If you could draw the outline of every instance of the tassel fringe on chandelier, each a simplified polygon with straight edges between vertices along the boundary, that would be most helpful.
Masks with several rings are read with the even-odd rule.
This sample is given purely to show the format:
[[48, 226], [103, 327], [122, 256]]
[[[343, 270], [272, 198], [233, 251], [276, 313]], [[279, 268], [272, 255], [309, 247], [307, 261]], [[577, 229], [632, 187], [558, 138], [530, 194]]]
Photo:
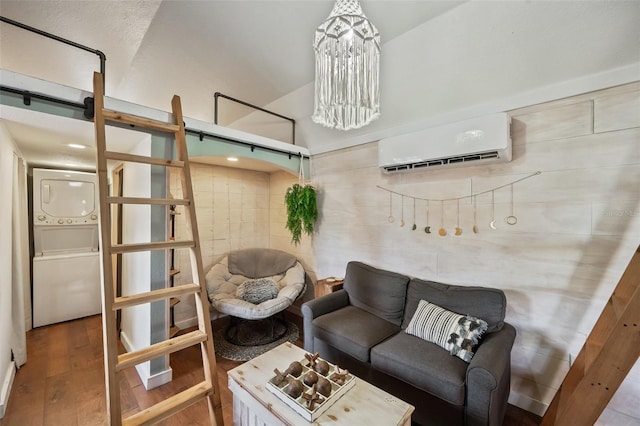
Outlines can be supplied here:
[[356, 129], [368, 124], [380, 116], [379, 101], [379, 79], [380, 37], [377, 29], [364, 15], [358, 0], [337, 0], [332, 11], [327, 19], [316, 30], [314, 43], [316, 71], [313, 121], [328, 127], [343, 130]]

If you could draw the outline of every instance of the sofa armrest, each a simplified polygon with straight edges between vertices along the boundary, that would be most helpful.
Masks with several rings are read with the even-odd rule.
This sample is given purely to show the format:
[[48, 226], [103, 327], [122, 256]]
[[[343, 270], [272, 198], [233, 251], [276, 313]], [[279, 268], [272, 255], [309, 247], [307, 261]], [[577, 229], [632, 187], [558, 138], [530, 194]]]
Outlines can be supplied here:
[[337, 291], [309, 301], [304, 303], [301, 307], [303, 318], [303, 325], [304, 347], [307, 352], [314, 353], [313, 342], [312, 323], [315, 318], [349, 305], [349, 297], [347, 292], [343, 289]]
[[501, 425], [504, 417], [510, 390], [511, 358], [511, 352], [516, 334], [515, 328], [506, 322], [501, 330], [485, 336], [478, 348], [467, 369], [466, 384], [466, 425]]

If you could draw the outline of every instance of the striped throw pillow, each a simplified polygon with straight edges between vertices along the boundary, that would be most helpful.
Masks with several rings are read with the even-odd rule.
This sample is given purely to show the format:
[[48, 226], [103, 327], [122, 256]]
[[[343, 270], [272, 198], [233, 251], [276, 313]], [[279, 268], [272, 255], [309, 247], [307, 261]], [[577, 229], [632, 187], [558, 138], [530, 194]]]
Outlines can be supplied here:
[[477, 318], [449, 311], [441, 307], [421, 299], [415, 313], [405, 331], [409, 334], [438, 345], [467, 362], [470, 362], [474, 354], [473, 349], [479, 342], [480, 337], [487, 330], [487, 322]]

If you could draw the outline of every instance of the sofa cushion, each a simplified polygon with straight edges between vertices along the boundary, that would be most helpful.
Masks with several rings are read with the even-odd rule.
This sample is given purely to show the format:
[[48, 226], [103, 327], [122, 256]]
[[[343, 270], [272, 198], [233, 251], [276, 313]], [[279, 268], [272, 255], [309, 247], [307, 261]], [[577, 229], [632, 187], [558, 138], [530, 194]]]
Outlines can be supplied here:
[[433, 343], [449, 351], [451, 355], [457, 356], [465, 361], [470, 362], [473, 356], [473, 349], [478, 343], [481, 336], [487, 328], [487, 323], [481, 319], [452, 312], [423, 300], [421, 300], [414, 315], [406, 329], [407, 333]]
[[348, 262], [343, 288], [348, 292], [351, 304], [399, 326], [402, 321], [406, 298], [407, 285], [409, 281], [409, 277], [396, 273], [383, 270], [358, 262]]
[[375, 346], [371, 351], [371, 363], [373, 367], [387, 374], [411, 384], [415, 387], [434, 395], [452, 404], [459, 405], [464, 405], [465, 399], [465, 378], [468, 364], [457, 357], [451, 356], [439, 346], [416, 337], [405, 333], [398, 334]]
[[372, 347], [400, 331], [400, 327], [359, 308], [350, 305], [327, 314], [319, 316], [313, 320], [313, 337], [320, 339], [363, 362], [370, 362], [370, 351]]
[[500, 330], [504, 323], [506, 308], [506, 298], [502, 290], [483, 287], [449, 285], [430, 281], [426, 281], [414, 278], [408, 283], [406, 307], [402, 327], [406, 328], [413, 317], [420, 300], [426, 300], [434, 304], [451, 311], [480, 318], [487, 322], [487, 333]]

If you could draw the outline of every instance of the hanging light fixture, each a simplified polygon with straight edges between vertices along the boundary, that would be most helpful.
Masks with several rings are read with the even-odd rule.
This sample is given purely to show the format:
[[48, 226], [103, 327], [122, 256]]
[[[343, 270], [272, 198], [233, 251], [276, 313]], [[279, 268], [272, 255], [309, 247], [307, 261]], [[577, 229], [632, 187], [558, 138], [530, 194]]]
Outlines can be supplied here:
[[337, 0], [329, 16], [318, 28], [315, 33], [314, 46], [316, 67], [314, 108], [313, 121], [328, 127], [344, 130], [355, 129], [366, 125], [379, 116], [379, 75], [380, 37], [377, 29], [364, 15], [358, 0]]

